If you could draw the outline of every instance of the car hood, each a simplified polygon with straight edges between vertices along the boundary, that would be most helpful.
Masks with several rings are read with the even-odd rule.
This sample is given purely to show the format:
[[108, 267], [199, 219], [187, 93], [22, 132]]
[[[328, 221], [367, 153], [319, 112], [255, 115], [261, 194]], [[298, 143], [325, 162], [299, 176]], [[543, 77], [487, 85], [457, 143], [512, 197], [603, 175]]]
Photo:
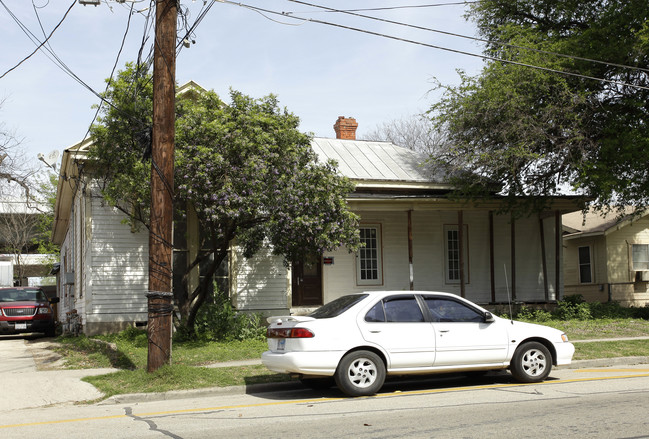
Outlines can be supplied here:
[[44, 302], [32, 301], [18, 301], [14, 302], [0, 302], [0, 306], [5, 307], [20, 307], [41, 306], [48, 306], [48, 303]]

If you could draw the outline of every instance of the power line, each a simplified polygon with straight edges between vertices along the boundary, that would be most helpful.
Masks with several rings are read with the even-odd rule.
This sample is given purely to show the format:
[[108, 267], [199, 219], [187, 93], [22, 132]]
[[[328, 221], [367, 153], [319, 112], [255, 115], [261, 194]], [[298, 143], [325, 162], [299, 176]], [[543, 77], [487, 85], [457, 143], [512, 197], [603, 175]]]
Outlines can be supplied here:
[[504, 59], [482, 54], [477, 54], [460, 50], [431, 44], [399, 37], [340, 24], [309, 18], [298, 17], [288, 13], [274, 11], [228, 0], [217, 0], [223, 3], [261, 11], [269, 14], [273, 14], [288, 17], [306, 22], [310, 22], [345, 29], [389, 39], [408, 43], [459, 54], [507, 64], [515, 65], [558, 74], [586, 79], [622, 86], [640, 89], [649, 90], [649, 86], [645, 86], [602, 78], [549, 68], [511, 60]]
[[326, 11], [329, 12], [351, 12], [374, 11], [396, 10], [401, 9], [410, 9], [425, 8], [447, 6], [465, 5], [468, 4], [477, 3], [477, 1], [464, 1], [460, 2], [438, 3], [434, 4], [418, 5], [394, 6], [388, 7], [366, 8], [352, 9], [338, 10]]
[[[66, 18], [71, 10], [76, 4], [76, 0], [73, 0], [72, 4], [69, 7], [62, 18], [59, 22], [53, 29], [43, 42], [38, 45], [36, 49], [24, 58], [17, 64], [13, 67], [8, 70], [0, 76], [0, 80], [4, 77], [9, 73], [17, 68], [26, 61], [30, 58], [44, 46], [49, 40], [57, 29], [59, 28]], [[24, 32], [29, 36], [30, 32], [24, 26], [20, 21], [6, 5], [4, 1], [0, 0], [0, 4], [6, 9], [9, 14]]]
[[[354, 12], [359, 10], [341, 10], [297, 0], [287, 0], [295, 3], [327, 10], [327, 12], [333, 12], [342, 13], [363, 18], [411, 28], [421, 30], [452, 36], [489, 44], [530, 51], [543, 54], [556, 56], [571, 59], [601, 64], [609, 66], [637, 70], [649, 73], [649, 69], [638, 67], [619, 64], [577, 56], [542, 50], [534, 48], [478, 38], [451, 32], [439, 30], [421, 26], [361, 14]], [[476, 3], [474, 2], [466, 2], [469, 3]]]

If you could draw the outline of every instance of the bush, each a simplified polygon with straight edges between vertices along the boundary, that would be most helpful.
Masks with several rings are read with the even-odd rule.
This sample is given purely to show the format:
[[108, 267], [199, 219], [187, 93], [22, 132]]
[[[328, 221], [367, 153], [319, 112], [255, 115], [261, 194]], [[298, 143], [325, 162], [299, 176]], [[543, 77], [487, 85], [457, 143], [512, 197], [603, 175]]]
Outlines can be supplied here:
[[188, 333], [187, 328], [181, 326], [175, 336], [177, 340], [199, 339], [209, 341], [220, 341], [265, 340], [265, 335], [266, 329], [262, 315], [258, 313], [250, 314], [242, 313], [236, 311], [225, 294], [216, 293], [215, 302], [211, 304], [204, 304], [201, 308], [196, 318], [195, 329], [194, 333]]
[[515, 316], [517, 320], [529, 321], [542, 322], [546, 322], [551, 320], [552, 316], [550, 312], [540, 309], [536, 309], [526, 306], [522, 306]]

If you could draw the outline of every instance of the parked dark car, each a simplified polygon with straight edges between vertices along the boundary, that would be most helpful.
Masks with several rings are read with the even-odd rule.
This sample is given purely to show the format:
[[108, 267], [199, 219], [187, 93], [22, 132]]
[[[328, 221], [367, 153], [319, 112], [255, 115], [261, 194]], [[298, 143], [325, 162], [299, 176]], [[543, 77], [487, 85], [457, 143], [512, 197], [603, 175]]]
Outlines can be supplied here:
[[11, 287], [7, 288], [0, 288], [0, 334], [43, 333], [50, 338], [55, 335], [55, 327], [54, 313], [51, 304], [60, 302], [58, 297], [48, 299], [48, 298], [42, 289], [35, 287]]

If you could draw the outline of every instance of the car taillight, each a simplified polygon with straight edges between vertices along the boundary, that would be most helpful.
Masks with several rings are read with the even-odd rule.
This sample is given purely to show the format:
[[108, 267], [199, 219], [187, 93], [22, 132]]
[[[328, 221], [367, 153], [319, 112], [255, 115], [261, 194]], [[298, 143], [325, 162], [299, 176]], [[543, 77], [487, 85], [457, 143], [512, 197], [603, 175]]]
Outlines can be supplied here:
[[310, 338], [314, 337], [314, 333], [308, 329], [304, 328], [267, 328], [267, 338]]

